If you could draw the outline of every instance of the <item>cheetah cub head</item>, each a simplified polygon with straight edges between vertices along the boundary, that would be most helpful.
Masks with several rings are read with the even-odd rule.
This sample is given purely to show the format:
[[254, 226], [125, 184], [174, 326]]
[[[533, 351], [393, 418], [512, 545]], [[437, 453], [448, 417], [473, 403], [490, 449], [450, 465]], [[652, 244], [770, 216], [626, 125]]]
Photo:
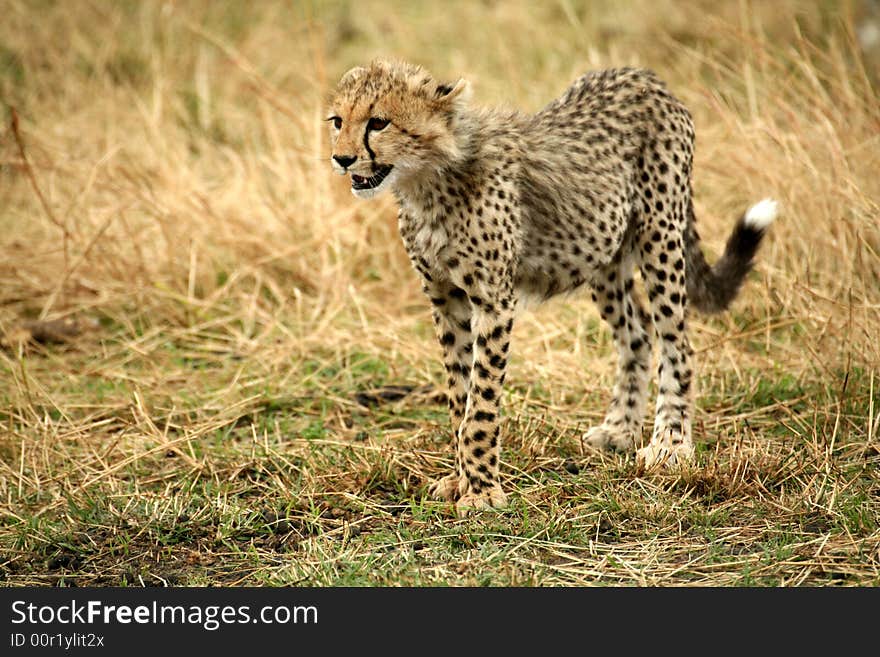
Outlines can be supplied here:
[[340, 81], [332, 97], [328, 119], [332, 148], [331, 165], [338, 174], [350, 174], [352, 194], [360, 198], [370, 198], [389, 188], [404, 188], [410, 185], [418, 185], [423, 178], [438, 175], [442, 170], [462, 157], [462, 119], [468, 96], [468, 83], [462, 79], [452, 85], [436, 81], [420, 67], [404, 63], [378, 60], [365, 67], [357, 67], [347, 72]]

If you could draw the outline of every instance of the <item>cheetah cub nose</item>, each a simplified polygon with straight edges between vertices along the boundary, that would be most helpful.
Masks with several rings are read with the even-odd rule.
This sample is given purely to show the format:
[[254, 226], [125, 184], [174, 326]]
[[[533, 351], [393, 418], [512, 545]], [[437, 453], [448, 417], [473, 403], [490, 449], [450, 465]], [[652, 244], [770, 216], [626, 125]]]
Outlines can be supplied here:
[[342, 156], [334, 155], [333, 158], [338, 164], [344, 168], [347, 168], [353, 164], [357, 160], [357, 156]]

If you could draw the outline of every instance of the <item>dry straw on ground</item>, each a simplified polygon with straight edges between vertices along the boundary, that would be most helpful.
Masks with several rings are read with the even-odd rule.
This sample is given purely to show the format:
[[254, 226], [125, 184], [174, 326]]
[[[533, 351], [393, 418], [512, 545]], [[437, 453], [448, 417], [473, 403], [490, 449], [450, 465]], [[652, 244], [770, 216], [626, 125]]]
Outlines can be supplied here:
[[[420, 3], [238, 3], [37, 3], [12, 0], [0, 25], [0, 334], [0, 583], [21, 584], [661, 584], [877, 585], [880, 581], [880, 331], [880, 106], [875, 92], [880, 56], [870, 37], [880, 18], [858, 2], [453, 3], [441, 14]], [[772, 194], [785, 210], [760, 255], [760, 266], [730, 314], [692, 319], [698, 366], [697, 463], [683, 472], [645, 476], [625, 458], [584, 453], [577, 438], [607, 403], [615, 356], [588, 299], [566, 298], [519, 320], [509, 381], [503, 476], [514, 505], [507, 511], [460, 522], [446, 506], [422, 498], [426, 482], [450, 468], [446, 413], [429, 386], [442, 379], [428, 309], [397, 237], [392, 199], [357, 203], [327, 165], [322, 99], [341, 72], [380, 53], [417, 61], [441, 75], [468, 75], [478, 101], [537, 109], [586, 69], [636, 63], [654, 68], [694, 112], [698, 137], [695, 171], [697, 210], [707, 250], [717, 254], [732, 220], [750, 201]], [[390, 385], [413, 386], [417, 394], [368, 395]]]

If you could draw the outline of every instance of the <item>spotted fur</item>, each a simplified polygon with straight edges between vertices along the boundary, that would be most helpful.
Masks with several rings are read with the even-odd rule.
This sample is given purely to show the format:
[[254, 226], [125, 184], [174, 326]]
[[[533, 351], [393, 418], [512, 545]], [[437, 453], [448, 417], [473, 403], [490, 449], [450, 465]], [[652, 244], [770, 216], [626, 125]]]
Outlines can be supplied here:
[[[499, 479], [500, 441], [500, 401], [510, 350], [510, 335], [518, 305], [587, 287], [613, 333], [620, 360], [611, 403], [603, 423], [584, 435], [585, 444], [630, 452], [640, 445], [653, 342], [659, 341], [658, 393], [652, 439], [636, 455], [648, 467], [673, 464], [691, 458], [692, 351], [686, 333], [686, 304], [708, 311], [723, 310], [737, 293], [776, 209], [770, 200], [738, 221], [720, 261], [710, 268], [699, 247], [691, 194], [694, 128], [688, 111], [649, 70], [623, 68], [590, 73], [575, 81], [562, 96], [534, 115], [469, 107], [467, 82], [440, 83], [419, 67], [403, 63], [379, 61], [350, 71], [341, 80], [331, 103], [332, 164], [337, 172], [351, 174], [353, 193], [363, 198], [391, 188], [399, 203], [399, 228], [406, 249], [428, 295], [444, 359], [455, 448], [455, 471], [432, 486], [434, 495], [456, 501], [460, 512], [506, 503]], [[648, 302], [645, 308], [634, 290], [634, 270], [640, 270]]]

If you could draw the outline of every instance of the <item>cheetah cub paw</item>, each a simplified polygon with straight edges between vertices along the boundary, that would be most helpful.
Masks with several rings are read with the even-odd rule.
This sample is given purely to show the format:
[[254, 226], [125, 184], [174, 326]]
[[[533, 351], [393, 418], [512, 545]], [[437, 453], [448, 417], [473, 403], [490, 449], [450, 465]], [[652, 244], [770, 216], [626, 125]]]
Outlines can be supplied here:
[[592, 428], [582, 435], [582, 441], [589, 446], [600, 450], [613, 451], [627, 453], [634, 451], [636, 442], [634, 433], [623, 428], [615, 428], [603, 424]]
[[466, 478], [456, 474], [450, 474], [436, 481], [431, 484], [428, 491], [430, 496], [435, 499], [450, 502], [456, 501], [461, 495], [466, 486], [467, 482]]
[[636, 454], [636, 462], [638, 466], [648, 470], [665, 467], [670, 468], [690, 462], [693, 458], [694, 448], [692, 444], [683, 441], [676, 444], [670, 440], [652, 440], [650, 444], [638, 450]]
[[469, 492], [461, 496], [456, 505], [457, 514], [461, 517], [465, 517], [472, 512], [490, 508], [504, 508], [507, 504], [507, 497], [498, 483], [491, 487], [483, 490], [479, 493]]

